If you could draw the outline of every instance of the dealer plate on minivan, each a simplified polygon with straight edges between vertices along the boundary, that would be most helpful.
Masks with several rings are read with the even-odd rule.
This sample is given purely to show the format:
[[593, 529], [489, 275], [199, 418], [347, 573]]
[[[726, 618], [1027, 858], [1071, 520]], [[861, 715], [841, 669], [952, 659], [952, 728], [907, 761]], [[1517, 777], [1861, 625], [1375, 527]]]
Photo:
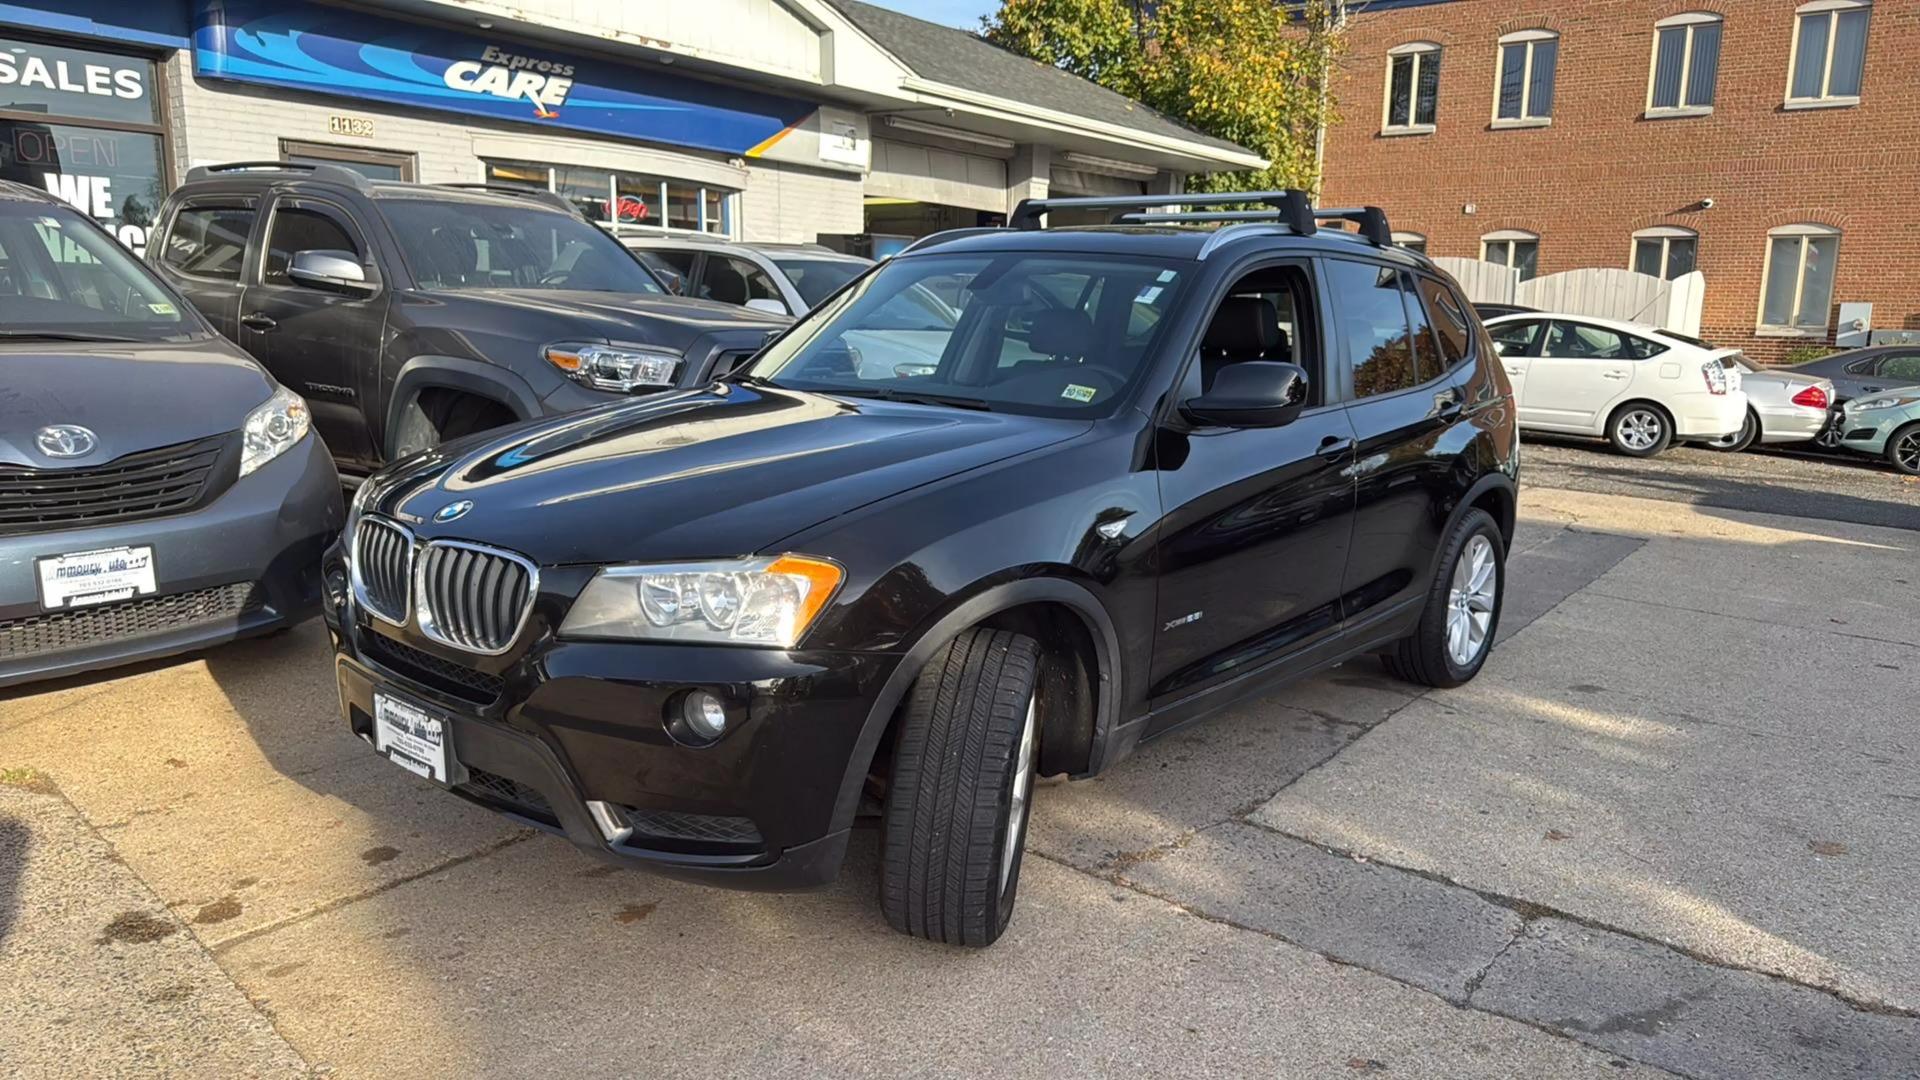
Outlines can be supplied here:
[[98, 549], [36, 559], [41, 604], [44, 610], [59, 610], [133, 598], [154, 593], [157, 585], [151, 546], [127, 546]]
[[449, 783], [449, 724], [412, 703], [375, 691], [373, 698], [375, 747], [390, 760], [421, 777], [443, 784]]

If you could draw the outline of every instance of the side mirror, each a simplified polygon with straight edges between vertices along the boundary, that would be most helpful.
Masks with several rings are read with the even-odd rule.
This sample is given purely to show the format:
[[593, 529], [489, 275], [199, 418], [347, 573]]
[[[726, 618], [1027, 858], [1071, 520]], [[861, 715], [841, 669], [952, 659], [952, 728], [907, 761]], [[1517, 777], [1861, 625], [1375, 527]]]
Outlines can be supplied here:
[[778, 300], [769, 298], [754, 298], [749, 300], [743, 305], [749, 309], [782, 316], [787, 316], [791, 314], [784, 303]]
[[353, 252], [333, 249], [314, 249], [295, 252], [286, 271], [290, 279], [301, 284], [326, 290], [367, 295], [373, 291], [373, 286], [368, 282], [365, 270]]
[[1220, 366], [1209, 392], [1183, 402], [1182, 411], [1191, 420], [1202, 425], [1243, 428], [1274, 428], [1290, 423], [1305, 409], [1309, 395], [1309, 381], [1306, 371], [1293, 363], [1270, 361], [1241, 361]]

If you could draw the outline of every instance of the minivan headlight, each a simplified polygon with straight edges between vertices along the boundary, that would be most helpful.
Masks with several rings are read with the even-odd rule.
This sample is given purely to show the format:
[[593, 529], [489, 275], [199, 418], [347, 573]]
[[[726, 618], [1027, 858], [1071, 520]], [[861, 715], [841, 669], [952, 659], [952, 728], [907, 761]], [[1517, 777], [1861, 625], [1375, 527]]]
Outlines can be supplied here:
[[544, 355], [548, 362], [575, 381], [598, 390], [626, 393], [642, 388], [672, 388], [682, 358], [671, 354], [603, 344], [562, 343], [548, 346]]
[[838, 564], [822, 559], [792, 554], [712, 562], [604, 567], [590, 582], [570, 610], [560, 630], [561, 637], [626, 639], [793, 648], [836, 591], [845, 576]]
[[312, 425], [309, 410], [304, 399], [282, 386], [266, 401], [249, 413], [243, 425], [243, 448], [239, 471], [241, 477], [247, 476], [283, 453], [307, 435]]

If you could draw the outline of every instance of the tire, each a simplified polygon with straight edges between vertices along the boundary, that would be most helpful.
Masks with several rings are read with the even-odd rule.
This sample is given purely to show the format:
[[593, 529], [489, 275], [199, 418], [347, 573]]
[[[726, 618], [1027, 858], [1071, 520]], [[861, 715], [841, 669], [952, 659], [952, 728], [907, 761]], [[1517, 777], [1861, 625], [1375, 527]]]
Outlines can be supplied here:
[[[1476, 676], [1492, 650], [1504, 599], [1506, 546], [1495, 520], [1483, 510], [1473, 509], [1465, 514], [1443, 548], [1439, 572], [1432, 583], [1415, 632], [1397, 643], [1382, 659], [1390, 673], [1404, 681], [1436, 688], [1458, 687]], [[1471, 649], [1454, 650], [1454, 635], [1457, 629]], [[1485, 566], [1489, 576], [1476, 585], [1474, 566]], [[1457, 613], [1467, 620], [1464, 624], [1455, 619]]]
[[1659, 407], [1647, 402], [1631, 402], [1617, 408], [1608, 421], [1606, 432], [1609, 440], [1617, 451], [1630, 457], [1645, 458], [1656, 456], [1669, 447], [1673, 437], [1673, 424], [1667, 413]]
[[423, 392], [419, 400], [404, 412], [393, 439], [394, 451], [392, 461], [467, 435], [512, 423], [517, 419], [510, 409], [494, 400], [462, 392], [429, 389]]
[[1920, 421], [1898, 429], [1888, 438], [1885, 449], [1887, 461], [1896, 471], [1909, 476], [1920, 475]]
[[889, 925], [905, 934], [949, 944], [980, 947], [992, 944], [1007, 927], [1015, 900], [1035, 768], [1037, 764], [1039, 646], [1033, 639], [1007, 630], [975, 629], [963, 633], [925, 667], [909, 693], [896, 741], [882, 824], [881, 904]]
[[1714, 450], [1731, 453], [1741, 452], [1749, 448], [1758, 438], [1761, 432], [1759, 420], [1756, 413], [1749, 409], [1741, 430], [1729, 438], [1717, 441], [1709, 441], [1703, 445]]

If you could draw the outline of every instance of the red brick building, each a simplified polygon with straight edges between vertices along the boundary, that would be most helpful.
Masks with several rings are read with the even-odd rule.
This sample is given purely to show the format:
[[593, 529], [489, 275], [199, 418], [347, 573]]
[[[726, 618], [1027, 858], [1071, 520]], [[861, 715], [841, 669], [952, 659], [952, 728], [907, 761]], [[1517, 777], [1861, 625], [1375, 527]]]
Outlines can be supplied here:
[[1383, 205], [1396, 229], [1434, 255], [1489, 258], [1541, 274], [1590, 267], [1634, 268], [1668, 274], [1697, 267], [1706, 278], [1702, 335], [1763, 361], [1779, 360], [1795, 347], [1833, 342], [1841, 303], [1872, 303], [1872, 329], [1920, 329], [1920, 62], [1920, 0], [1349, 0], [1349, 49], [1335, 87], [1341, 119], [1327, 134], [1323, 203]]

